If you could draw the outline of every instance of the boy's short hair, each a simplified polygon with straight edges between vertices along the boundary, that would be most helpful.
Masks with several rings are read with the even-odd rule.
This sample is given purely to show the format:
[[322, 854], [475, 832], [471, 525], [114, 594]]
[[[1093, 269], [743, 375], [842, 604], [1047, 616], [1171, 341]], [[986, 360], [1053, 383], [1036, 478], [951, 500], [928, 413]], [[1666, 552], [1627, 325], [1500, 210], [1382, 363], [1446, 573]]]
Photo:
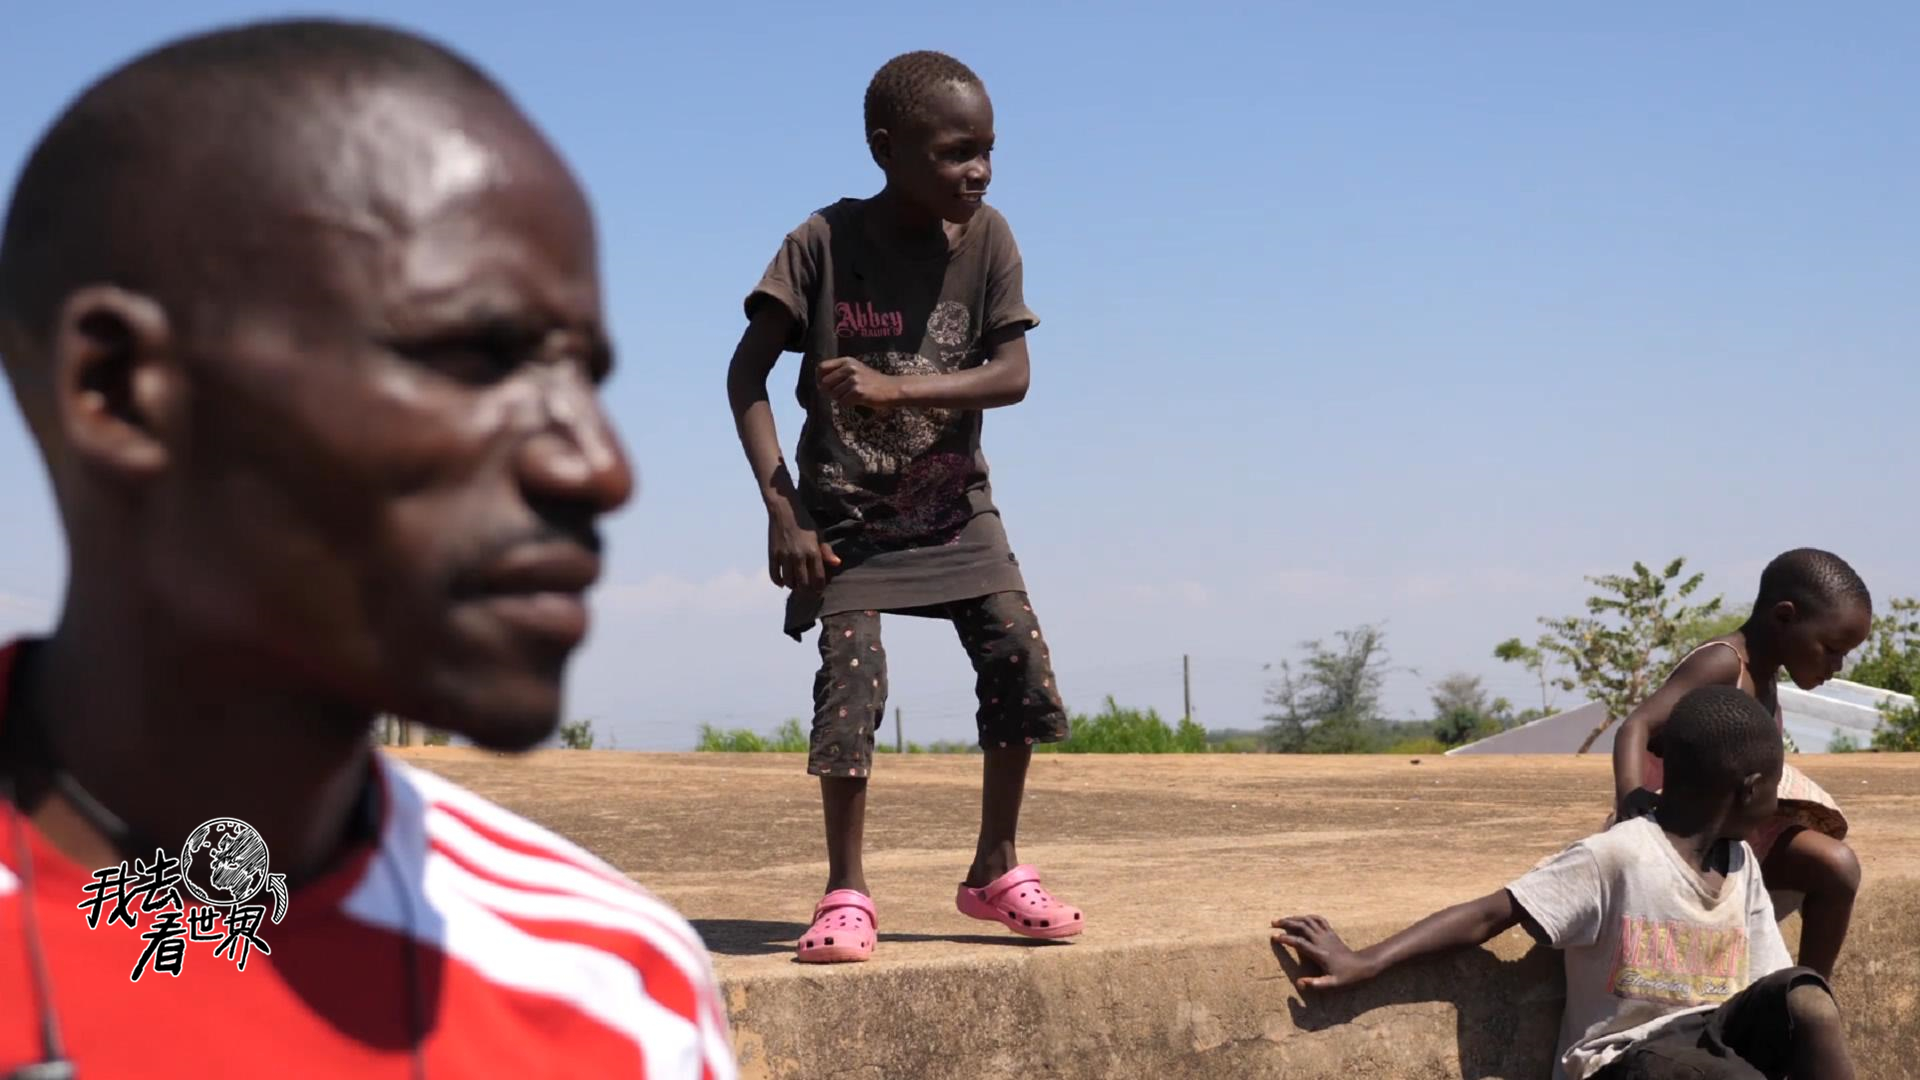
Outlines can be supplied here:
[[936, 91], [952, 83], [984, 88], [982, 81], [966, 64], [944, 53], [923, 50], [902, 54], [885, 63], [873, 77], [865, 94], [864, 115], [867, 135], [882, 128], [897, 132], [905, 125], [924, 116], [926, 106]]
[[1715, 795], [1737, 786], [1746, 776], [1767, 774], [1781, 766], [1785, 755], [1776, 719], [1751, 695], [1731, 685], [1698, 688], [1685, 695], [1675, 707], [1661, 734], [1667, 789]]
[[1829, 552], [1812, 548], [1799, 548], [1778, 556], [1763, 570], [1755, 611], [1763, 611], [1783, 601], [1792, 602], [1798, 610], [1811, 615], [1835, 609], [1849, 602], [1871, 605], [1871, 596], [1864, 581], [1845, 560]]

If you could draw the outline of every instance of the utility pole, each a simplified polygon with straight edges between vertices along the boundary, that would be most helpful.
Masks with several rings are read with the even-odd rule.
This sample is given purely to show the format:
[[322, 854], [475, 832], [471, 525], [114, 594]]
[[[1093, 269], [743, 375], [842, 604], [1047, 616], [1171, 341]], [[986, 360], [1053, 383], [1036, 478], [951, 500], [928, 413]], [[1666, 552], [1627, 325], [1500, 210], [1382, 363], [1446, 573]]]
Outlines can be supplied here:
[[903, 729], [903, 708], [896, 706], [896, 752], [903, 754], [905, 745]]
[[1185, 718], [1191, 722], [1193, 715], [1193, 711], [1191, 687], [1191, 660], [1190, 655], [1183, 655], [1183, 682], [1185, 709]]

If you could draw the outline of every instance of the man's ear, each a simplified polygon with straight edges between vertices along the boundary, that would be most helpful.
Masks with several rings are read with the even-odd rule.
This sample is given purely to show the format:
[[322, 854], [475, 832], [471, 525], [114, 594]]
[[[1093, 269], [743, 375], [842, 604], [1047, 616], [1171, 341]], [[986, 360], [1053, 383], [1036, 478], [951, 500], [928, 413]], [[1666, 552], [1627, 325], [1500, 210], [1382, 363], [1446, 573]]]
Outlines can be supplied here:
[[1796, 606], [1792, 601], [1782, 600], [1773, 605], [1772, 616], [1775, 622], [1782, 625], [1790, 625], [1799, 620], [1800, 614]]
[[893, 150], [891, 134], [887, 128], [876, 128], [868, 134], [868, 145], [874, 161], [883, 171], [890, 168]]
[[1756, 772], [1747, 775], [1741, 779], [1735, 794], [1736, 804], [1740, 806], [1750, 805], [1760, 798], [1765, 779], [1764, 774]]
[[174, 347], [174, 333], [165, 310], [153, 299], [114, 286], [96, 285], [75, 290], [62, 305], [52, 339], [52, 426], [78, 466], [133, 478], [152, 474], [164, 466], [168, 456], [167, 436], [186, 400]]

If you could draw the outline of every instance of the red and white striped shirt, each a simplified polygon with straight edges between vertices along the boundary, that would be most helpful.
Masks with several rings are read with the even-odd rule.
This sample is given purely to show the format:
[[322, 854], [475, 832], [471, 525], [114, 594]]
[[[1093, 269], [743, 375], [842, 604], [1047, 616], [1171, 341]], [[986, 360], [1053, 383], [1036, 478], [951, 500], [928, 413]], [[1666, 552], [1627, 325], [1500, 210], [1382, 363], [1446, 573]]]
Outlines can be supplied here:
[[[31, 968], [23, 906], [32, 903], [64, 1051], [80, 1078], [236, 1076], [394, 1078], [418, 1076], [415, 1059], [428, 1077], [630, 1077], [648, 1080], [737, 1080], [725, 1013], [705, 945], [678, 914], [585, 850], [443, 779], [379, 754], [376, 764], [386, 793], [378, 847], [367, 846], [332, 874], [293, 893], [283, 921], [259, 927], [270, 956], [255, 949], [244, 970], [209, 943], [188, 943], [178, 975], [150, 969], [131, 979], [156, 916], [142, 913], [134, 930], [103, 915], [93, 930], [81, 906], [96, 868], [79, 866], [55, 849], [9, 804], [0, 808], [0, 1075], [41, 1058], [44, 1009]], [[0, 724], [13, 650], [0, 650]], [[18, 842], [31, 851], [32, 897], [25, 894]]]

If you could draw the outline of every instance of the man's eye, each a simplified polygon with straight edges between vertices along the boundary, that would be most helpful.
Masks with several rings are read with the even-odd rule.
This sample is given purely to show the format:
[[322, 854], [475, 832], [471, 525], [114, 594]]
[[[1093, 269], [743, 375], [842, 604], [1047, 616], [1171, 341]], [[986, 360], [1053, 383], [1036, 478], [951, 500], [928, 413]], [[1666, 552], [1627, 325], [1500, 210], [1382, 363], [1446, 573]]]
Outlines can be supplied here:
[[494, 348], [464, 346], [439, 349], [424, 358], [430, 367], [442, 374], [458, 381], [479, 385], [490, 384], [508, 375], [519, 364], [515, 356]]
[[404, 351], [417, 362], [451, 379], [473, 385], [488, 385], [509, 376], [536, 352], [539, 341], [539, 335], [502, 330], [420, 344]]

